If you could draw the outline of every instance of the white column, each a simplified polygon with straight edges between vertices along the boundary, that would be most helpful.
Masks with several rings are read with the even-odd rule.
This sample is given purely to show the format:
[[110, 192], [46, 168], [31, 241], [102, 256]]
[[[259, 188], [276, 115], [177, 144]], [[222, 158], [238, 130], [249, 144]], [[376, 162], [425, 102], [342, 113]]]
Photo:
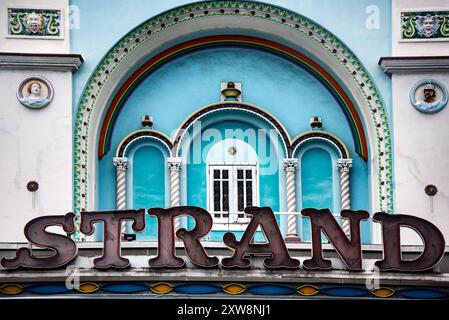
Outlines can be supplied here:
[[[284, 159], [283, 163], [286, 177], [286, 192], [287, 212], [292, 213], [296, 213], [296, 176], [295, 174], [298, 163], [298, 160], [293, 158]], [[286, 240], [295, 241], [300, 239], [298, 235], [296, 214], [290, 214], [287, 218], [287, 233]]]
[[[180, 172], [182, 163], [181, 158], [168, 158], [167, 161], [170, 172], [170, 207], [180, 206]], [[178, 230], [181, 226], [180, 218], [179, 217], [175, 219], [175, 223], [174, 230]]]
[[[126, 173], [128, 166], [128, 159], [125, 157], [114, 157], [113, 162], [116, 167], [117, 180], [116, 205], [118, 210], [122, 210], [126, 209]], [[126, 224], [123, 223], [121, 227], [121, 232], [122, 234], [126, 233]]]
[[[340, 175], [340, 183], [341, 205], [341, 210], [350, 209], [350, 169], [352, 166], [352, 159], [338, 159], [337, 166], [338, 164], [338, 168]], [[346, 218], [342, 223], [342, 228], [345, 234], [350, 238], [350, 226], [349, 222]]]

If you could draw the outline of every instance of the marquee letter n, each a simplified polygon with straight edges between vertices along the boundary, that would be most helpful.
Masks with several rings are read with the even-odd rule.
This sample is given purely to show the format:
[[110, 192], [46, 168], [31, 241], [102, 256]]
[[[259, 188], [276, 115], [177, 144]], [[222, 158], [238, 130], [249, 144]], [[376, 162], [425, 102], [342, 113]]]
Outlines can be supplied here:
[[355, 211], [349, 210], [341, 210], [341, 216], [350, 220], [350, 228], [351, 240], [347, 237], [335, 219], [331, 212], [327, 209], [320, 210], [311, 208], [306, 208], [301, 211], [302, 215], [310, 218], [311, 222], [312, 242], [312, 258], [304, 261], [304, 268], [309, 269], [331, 269], [332, 265], [331, 260], [324, 259], [322, 253], [322, 248], [321, 229], [325, 234], [349, 270], [356, 271], [362, 270], [362, 260], [360, 230], [360, 221], [369, 218], [369, 213], [362, 210]]

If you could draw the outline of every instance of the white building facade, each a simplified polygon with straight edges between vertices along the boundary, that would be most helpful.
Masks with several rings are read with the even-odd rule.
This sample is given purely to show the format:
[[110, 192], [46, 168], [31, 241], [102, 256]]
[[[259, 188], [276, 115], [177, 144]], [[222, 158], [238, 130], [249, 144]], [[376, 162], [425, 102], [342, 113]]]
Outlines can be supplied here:
[[[129, 2], [109, 1], [108, 5], [77, 0], [28, 1], [5, 0], [0, 3], [0, 97], [0, 143], [3, 148], [0, 193], [0, 255], [11, 258], [17, 248], [28, 244], [22, 229], [32, 218], [74, 212], [76, 229], [72, 236], [79, 246], [79, 255], [74, 264], [86, 270], [82, 277], [102, 288], [101, 282], [94, 274], [91, 253], [101, 253], [104, 236], [100, 224], [91, 236], [79, 231], [81, 212], [180, 206], [198, 206], [210, 212], [214, 222], [211, 233], [201, 241], [207, 250], [221, 257], [230, 253], [221, 240], [227, 231], [241, 237], [249, 221], [243, 210], [249, 206], [271, 207], [292, 256], [304, 258], [310, 254], [310, 220], [299, 215], [303, 208], [329, 209], [347, 235], [350, 227], [340, 216], [341, 209], [367, 210], [371, 217], [377, 212], [413, 215], [431, 222], [449, 239], [449, 128], [448, 90], [449, 86], [449, 2], [442, 0], [416, 1], [395, 0], [355, 1], [341, 6], [332, 1], [166, 1], [159, 3], [137, 0]], [[282, 284], [297, 283], [299, 297], [315, 287], [315, 294], [326, 294], [325, 286], [343, 280], [345, 284], [355, 286], [370, 282], [374, 260], [382, 258], [382, 226], [370, 219], [361, 223], [362, 250], [365, 259], [362, 273], [347, 271], [330, 243], [323, 244], [336, 269], [329, 272], [282, 271]], [[109, 280], [135, 282], [154, 292], [167, 294], [194, 277], [197, 281], [218, 282], [226, 294], [245, 289], [248, 283], [263, 283], [268, 274], [258, 262], [247, 276], [215, 270], [196, 270], [188, 263], [187, 272], [135, 271], [121, 279], [118, 272], [108, 272]], [[386, 274], [386, 286], [394, 288], [390, 293], [369, 288], [368, 293], [407, 297], [407, 286], [430, 286], [436, 289], [421, 294], [445, 294], [448, 272], [446, 255], [433, 272], [419, 277]], [[146, 217], [146, 230], [135, 235], [130, 224], [123, 224], [121, 232], [134, 241], [123, 241], [122, 252], [131, 257], [131, 268], [144, 269], [147, 249], [155, 255], [157, 246], [157, 219]], [[64, 281], [64, 271], [6, 273], [0, 269], [0, 282], [6, 284], [2, 292], [26, 293], [27, 284], [43, 274], [55, 281]], [[400, 229], [404, 256], [414, 257], [423, 250], [421, 237], [408, 227]], [[193, 220], [183, 217], [176, 219], [175, 228], [194, 228]], [[255, 235], [255, 243], [265, 241], [260, 229]], [[241, 288], [225, 287], [230, 282], [241, 283]]]

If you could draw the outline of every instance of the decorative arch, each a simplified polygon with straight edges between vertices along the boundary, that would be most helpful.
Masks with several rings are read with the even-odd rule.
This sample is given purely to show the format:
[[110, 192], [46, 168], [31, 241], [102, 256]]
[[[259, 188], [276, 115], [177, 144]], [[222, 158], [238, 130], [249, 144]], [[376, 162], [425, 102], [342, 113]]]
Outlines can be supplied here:
[[247, 46], [270, 52], [290, 60], [304, 68], [318, 79], [333, 95], [342, 109], [350, 125], [354, 140], [354, 144], [356, 148], [356, 152], [366, 160], [368, 157], [368, 148], [365, 134], [361, 119], [354, 105], [346, 92], [330, 74], [321, 66], [316, 62], [297, 51], [278, 43], [271, 41], [254, 37], [234, 35], [226, 35], [224, 36], [212, 36], [199, 38], [182, 43], [162, 52], [144, 63], [124, 82], [111, 101], [109, 105], [101, 128], [98, 149], [98, 157], [101, 159], [110, 148], [110, 140], [113, 126], [122, 106], [130, 95], [141, 81], [164, 64], [175, 58], [193, 51], [209, 47], [230, 46]]
[[169, 156], [171, 156], [172, 149], [173, 145], [169, 137], [162, 133], [158, 131], [152, 130], [139, 130], [130, 134], [123, 139], [118, 145], [116, 153], [116, 157], [126, 157], [129, 149], [132, 146], [140, 141], [145, 140], [154, 140], [161, 144], [161, 145], [167, 149]]
[[304, 145], [309, 142], [316, 141], [324, 141], [335, 149], [340, 159], [349, 159], [350, 155], [348, 149], [344, 143], [337, 137], [327, 132], [319, 130], [314, 131], [310, 131], [300, 135], [294, 139], [291, 146], [292, 152], [292, 156], [295, 156], [298, 150]]
[[173, 152], [174, 156], [179, 156], [180, 148], [185, 134], [194, 123], [206, 116], [219, 112], [234, 111], [234, 110], [246, 112], [254, 115], [266, 122], [277, 132], [283, 145], [284, 156], [288, 157], [290, 155], [291, 147], [291, 139], [289, 134], [280, 121], [275, 118], [271, 113], [257, 106], [248, 103], [240, 102], [220, 102], [222, 103], [217, 103], [206, 106], [195, 112], [182, 123], [176, 132], [173, 144]]
[[[371, 186], [374, 210], [393, 212], [393, 192], [391, 138], [387, 113], [380, 94], [374, 82], [362, 63], [345, 44], [329, 31], [302, 15], [273, 5], [251, 1], [201, 1], [201, 2], [184, 5], [162, 13], [144, 22], [132, 30], [115, 44], [99, 63], [89, 79], [81, 95], [75, 117], [74, 136], [74, 211], [77, 216], [82, 209], [95, 208], [95, 174], [98, 157], [100, 131], [107, 106], [111, 103], [110, 96], [111, 92], [117, 92], [128, 76], [130, 65], [139, 65], [166, 50], [165, 43], [171, 43], [175, 46], [183, 42], [195, 39], [200, 35], [222, 35], [224, 29], [235, 34], [254, 36], [284, 45], [325, 66], [334, 77], [335, 82], [343, 87], [353, 105], [355, 105], [366, 134], [369, 157], [373, 162]], [[74, 239], [78, 239], [82, 236], [77, 232]], [[79, 218], [76, 223], [79, 230]]]

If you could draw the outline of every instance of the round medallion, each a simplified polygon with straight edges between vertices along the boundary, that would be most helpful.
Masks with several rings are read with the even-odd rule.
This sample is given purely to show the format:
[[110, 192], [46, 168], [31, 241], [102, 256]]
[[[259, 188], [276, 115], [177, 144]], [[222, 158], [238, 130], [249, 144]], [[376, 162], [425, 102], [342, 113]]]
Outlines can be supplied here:
[[46, 79], [42, 77], [38, 76], [32, 76], [22, 81], [17, 90], [17, 99], [26, 107], [33, 109], [39, 109], [44, 107], [48, 105], [51, 101], [53, 97], [53, 88], [50, 82]]
[[38, 182], [34, 181], [29, 181], [27, 184], [27, 190], [31, 192], [34, 192], [38, 190], [39, 189], [39, 185]]
[[448, 92], [445, 86], [441, 83], [435, 80], [427, 79], [420, 81], [413, 86], [410, 93], [410, 101], [413, 106], [419, 111], [423, 113], [432, 114], [438, 112], [443, 109], [446, 105], [448, 101]]
[[435, 196], [437, 194], [438, 190], [436, 186], [430, 184], [425, 187], [425, 193], [429, 196]]

